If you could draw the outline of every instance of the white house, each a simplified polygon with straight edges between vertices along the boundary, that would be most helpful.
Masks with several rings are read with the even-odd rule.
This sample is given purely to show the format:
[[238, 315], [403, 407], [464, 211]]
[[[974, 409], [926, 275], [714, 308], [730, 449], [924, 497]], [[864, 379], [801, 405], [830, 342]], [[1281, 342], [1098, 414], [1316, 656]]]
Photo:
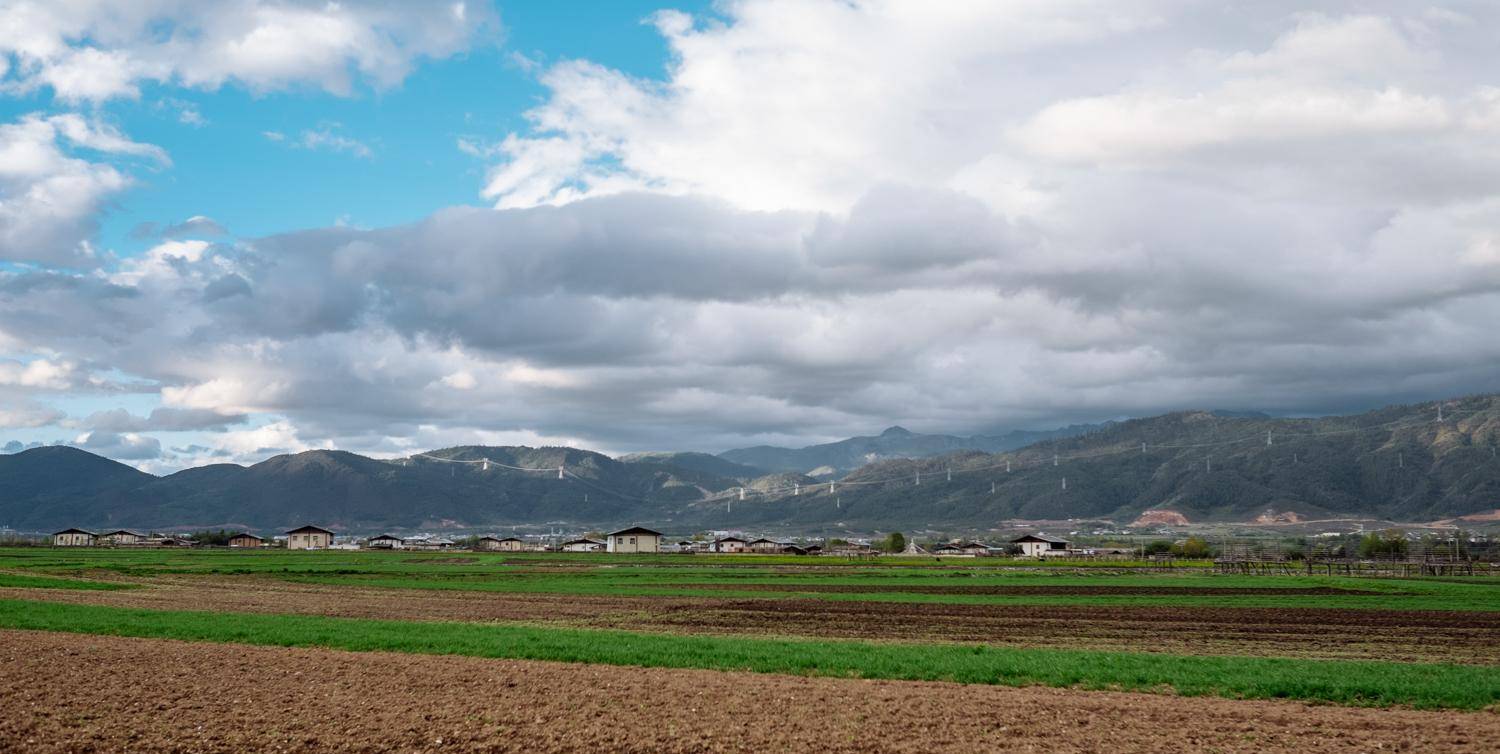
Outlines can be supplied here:
[[400, 549], [404, 546], [401, 538], [388, 534], [384, 534], [366, 539], [366, 546], [372, 549]]
[[139, 545], [145, 543], [148, 535], [131, 530], [121, 529], [99, 535], [99, 538], [113, 545]]
[[1021, 548], [1023, 556], [1037, 557], [1049, 555], [1063, 555], [1067, 553], [1069, 542], [1065, 540], [1038, 535], [1028, 534], [1010, 541], [1014, 544], [1018, 544]]
[[709, 552], [718, 553], [742, 553], [747, 551], [749, 543], [744, 539], [733, 536], [726, 536], [715, 540], [709, 547]]
[[606, 548], [606, 543], [599, 541], [586, 538], [581, 538], [572, 540], [562, 543], [561, 550], [565, 552], [603, 552]]
[[655, 553], [660, 551], [661, 533], [647, 528], [636, 526], [607, 534], [606, 550], [611, 553]]
[[97, 540], [97, 535], [90, 531], [74, 528], [69, 528], [53, 534], [53, 546], [93, 546]]

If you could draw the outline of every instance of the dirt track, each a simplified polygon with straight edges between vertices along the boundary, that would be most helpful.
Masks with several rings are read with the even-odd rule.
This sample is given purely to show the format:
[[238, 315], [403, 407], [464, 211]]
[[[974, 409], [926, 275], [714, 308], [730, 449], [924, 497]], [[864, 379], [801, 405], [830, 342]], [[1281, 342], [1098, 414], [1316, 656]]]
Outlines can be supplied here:
[[1172, 751], [1272, 752], [1405, 750], [1489, 752], [1500, 737], [1500, 714], [1357, 709], [1294, 703], [929, 683], [827, 679], [431, 656], [254, 647], [0, 630], [0, 751], [54, 752], [92, 750], [173, 751], [309, 750], [314, 751], [788, 751], [933, 752], [993, 750], [1064, 752], [1149, 752]]

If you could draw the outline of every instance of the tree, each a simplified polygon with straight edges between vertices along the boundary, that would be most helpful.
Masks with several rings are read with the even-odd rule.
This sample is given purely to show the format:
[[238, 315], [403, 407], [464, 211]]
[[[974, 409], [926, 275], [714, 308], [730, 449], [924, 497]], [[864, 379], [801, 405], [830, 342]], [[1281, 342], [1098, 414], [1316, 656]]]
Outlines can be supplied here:
[[904, 535], [898, 531], [889, 534], [885, 540], [883, 548], [886, 552], [899, 553], [905, 550], [906, 546], [906, 541]]
[[1171, 542], [1167, 540], [1155, 540], [1144, 546], [1144, 553], [1147, 555], [1161, 555], [1172, 553], [1173, 546]]
[[219, 530], [204, 530], [192, 533], [188, 538], [202, 545], [217, 546], [227, 546], [234, 533], [220, 528]]
[[1361, 539], [1359, 549], [1360, 557], [1369, 559], [1380, 558], [1393, 558], [1404, 557], [1407, 552], [1408, 543], [1402, 532], [1393, 529], [1380, 533], [1371, 532]]
[[1211, 548], [1205, 539], [1195, 536], [1190, 536], [1179, 545], [1175, 545], [1171, 549], [1172, 553], [1180, 557], [1194, 559], [1202, 559], [1210, 557], [1212, 553]]

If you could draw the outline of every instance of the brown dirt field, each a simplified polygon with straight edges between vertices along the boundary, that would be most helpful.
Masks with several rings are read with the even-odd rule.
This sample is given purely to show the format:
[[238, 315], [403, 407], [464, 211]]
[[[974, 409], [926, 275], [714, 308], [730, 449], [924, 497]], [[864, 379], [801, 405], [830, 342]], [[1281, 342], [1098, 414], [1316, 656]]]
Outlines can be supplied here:
[[260, 647], [0, 630], [0, 710], [0, 751], [287, 751], [768, 752], [798, 750], [829, 752], [964, 752], [995, 750], [1120, 753], [1174, 751], [1264, 752], [1489, 751], [1500, 737], [1500, 713], [1361, 709], [1296, 703], [916, 682], [822, 679], [712, 671], [651, 669], [525, 661]]
[[1500, 613], [1256, 608], [972, 605], [807, 600], [712, 599], [697, 597], [626, 597], [367, 588], [292, 583], [254, 576], [171, 576], [151, 579], [145, 588], [113, 592], [35, 589], [0, 589], [0, 597], [156, 609], [301, 614], [409, 620], [513, 621], [676, 633], [793, 636], [908, 641], [976, 642], [1012, 646], [1231, 655], [1289, 656], [1313, 659], [1358, 659], [1500, 665]]

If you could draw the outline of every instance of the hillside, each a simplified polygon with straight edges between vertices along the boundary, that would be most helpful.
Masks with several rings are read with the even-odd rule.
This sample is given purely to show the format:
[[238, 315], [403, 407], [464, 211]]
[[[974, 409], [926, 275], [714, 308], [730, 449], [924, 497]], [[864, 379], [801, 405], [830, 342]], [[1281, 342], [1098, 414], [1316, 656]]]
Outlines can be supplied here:
[[[831, 480], [790, 472], [766, 473], [704, 454], [641, 454], [620, 459], [573, 448], [457, 447], [387, 461], [326, 449], [278, 456], [252, 466], [214, 465], [157, 478], [77, 449], [51, 446], [0, 457], [0, 524], [21, 528], [234, 526], [270, 530], [313, 521], [347, 530], [486, 527], [553, 523], [582, 529], [636, 522], [683, 530], [738, 527], [831, 528], [988, 528], [1003, 520], [1102, 517], [1128, 522], [1146, 510], [1171, 510], [1194, 521], [1248, 520], [1268, 511], [1311, 518], [1361, 515], [1417, 522], [1500, 509], [1500, 396], [1480, 396], [1444, 402], [1441, 423], [1437, 403], [1392, 407], [1353, 416], [1298, 419], [1194, 410], [1114, 423], [1071, 437], [1052, 439], [1001, 454], [964, 449], [935, 456], [878, 460]], [[902, 431], [887, 431], [894, 445], [906, 441]]]
[[809, 501], [837, 497], [840, 520], [865, 524], [963, 526], [1012, 519], [1108, 518], [1127, 522], [1149, 508], [1173, 510], [1194, 521], [1248, 520], [1268, 511], [1312, 518], [1364, 515], [1403, 521], [1425, 521], [1500, 509], [1500, 396], [1481, 396], [1444, 402], [1444, 421], [1437, 421], [1438, 403], [1391, 407], [1354, 416], [1307, 419], [1283, 419], [1194, 411], [1121, 422], [1082, 436], [1044, 442], [1006, 454], [963, 452], [939, 458], [888, 461], [866, 466], [843, 478], [844, 487], [831, 494], [823, 484], [793, 507], [766, 511], [766, 517], [811, 522], [826, 520], [829, 512], [809, 510]]
[[1048, 431], [1015, 430], [1002, 435], [965, 437], [914, 433], [900, 426], [890, 427], [877, 436], [859, 436], [835, 442], [798, 448], [759, 446], [730, 450], [718, 455], [722, 459], [757, 468], [780, 472], [815, 473], [820, 476], [833, 476], [873, 463], [896, 458], [920, 458], [938, 456], [965, 450], [989, 452], [1004, 452], [1049, 439], [1074, 436], [1097, 429], [1101, 425], [1077, 425]]

